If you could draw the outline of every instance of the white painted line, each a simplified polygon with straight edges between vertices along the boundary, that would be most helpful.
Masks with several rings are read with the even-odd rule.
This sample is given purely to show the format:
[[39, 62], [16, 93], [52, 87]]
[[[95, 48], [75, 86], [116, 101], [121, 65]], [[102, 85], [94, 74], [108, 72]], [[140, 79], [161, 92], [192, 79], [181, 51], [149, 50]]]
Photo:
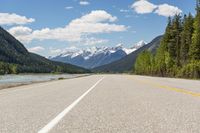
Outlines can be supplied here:
[[84, 97], [98, 85], [105, 77], [104, 77], [99, 80], [90, 88], [76, 100], [70, 105], [66, 108], [52, 120], [44, 127], [40, 130], [39, 129], [38, 133], [48, 133], [54, 126], [58, 124], [61, 119], [62, 121], [62, 118], [74, 108]]

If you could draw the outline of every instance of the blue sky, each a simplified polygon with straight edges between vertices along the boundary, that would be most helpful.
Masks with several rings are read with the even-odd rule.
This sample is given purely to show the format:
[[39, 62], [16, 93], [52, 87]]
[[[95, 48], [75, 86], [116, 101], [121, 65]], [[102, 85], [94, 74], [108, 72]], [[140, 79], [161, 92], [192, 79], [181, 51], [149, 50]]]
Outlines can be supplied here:
[[126, 47], [131, 47], [137, 42], [141, 40], [148, 42], [152, 40], [155, 37], [164, 33], [165, 28], [168, 16], [172, 16], [177, 13], [186, 14], [190, 12], [195, 15], [195, 0], [118, 0], [1, 0], [0, 5], [0, 25], [21, 41], [30, 51], [35, 52], [44, 56], [51, 56], [59, 54], [65, 50], [71, 50], [79, 48], [86, 48], [95, 46], [99, 47], [104, 46], [114, 46], [121, 43]]

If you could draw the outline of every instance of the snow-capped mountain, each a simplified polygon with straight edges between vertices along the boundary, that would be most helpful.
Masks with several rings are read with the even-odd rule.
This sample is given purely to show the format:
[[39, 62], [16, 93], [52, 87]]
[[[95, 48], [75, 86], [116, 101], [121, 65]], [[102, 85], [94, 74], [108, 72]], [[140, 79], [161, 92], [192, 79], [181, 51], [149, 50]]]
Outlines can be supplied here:
[[55, 57], [51, 57], [50, 59], [56, 61], [65, 62], [63, 63], [68, 63], [86, 68], [92, 68], [107, 64], [120, 59], [125, 56], [133, 52], [146, 44], [144, 41], [141, 41], [137, 43], [131, 48], [126, 48], [121, 44], [116, 45], [118, 46], [112, 47], [93, 47], [82, 50], [79, 49], [75, 50], [68, 50], [61, 54]]
[[142, 47], [147, 44], [144, 40], [142, 40], [140, 41], [133, 46], [132, 49], [135, 49], [133, 48], [137, 49], [141, 47]]

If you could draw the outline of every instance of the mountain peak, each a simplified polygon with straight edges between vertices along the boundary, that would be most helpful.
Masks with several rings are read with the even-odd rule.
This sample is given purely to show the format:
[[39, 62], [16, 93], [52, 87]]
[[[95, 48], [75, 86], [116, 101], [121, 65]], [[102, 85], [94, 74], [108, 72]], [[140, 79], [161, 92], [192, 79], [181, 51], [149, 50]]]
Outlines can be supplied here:
[[124, 44], [120, 43], [115, 46], [117, 47], [123, 47], [123, 45]]
[[65, 63], [69, 63], [83, 67], [87, 68], [91, 68], [99, 66], [110, 63], [119, 59], [120, 59], [125, 56], [130, 54], [139, 48], [145, 45], [146, 44], [145, 41], [141, 41], [134, 45], [136, 47], [130, 48], [125, 48], [122, 43], [120, 43], [113, 47], [108, 47], [104, 46], [100, 47], [93, 47], [82, 50], [81, 49], [77, 49], [73, 51], [71, 50], [66, 51], [58, 56], [49, 59], [51, 59], [56, 61], [60, 61]]
[[138, 48], [142, 47], [147, 44], [144, 40], [142, 40], [140, 41], [135, 44], [134, 44], [133, 48], [139, 49]]
[[[111, 63], [94, 68], [93, 71], [98, 72], [127, 72], [132, 71], [134, 65], [137, 57], [139, 53], [140, 53], [145, 50], [149, 50], [150, 52], [154, 52], [158, 47], [160, 44], [161, 39], [162, 41], [162, 36], [159, 36], [155, 38], [150, 42], [151, 43], [145, 44], [144, 41], [141, 41], [136, 44], [136, 46], [141, 46], [143, 47], [141, 47], [135, 51], [128, 55], [123, 58], [120, 59]], [[142, 46], [143, 44], [144, 46]]]

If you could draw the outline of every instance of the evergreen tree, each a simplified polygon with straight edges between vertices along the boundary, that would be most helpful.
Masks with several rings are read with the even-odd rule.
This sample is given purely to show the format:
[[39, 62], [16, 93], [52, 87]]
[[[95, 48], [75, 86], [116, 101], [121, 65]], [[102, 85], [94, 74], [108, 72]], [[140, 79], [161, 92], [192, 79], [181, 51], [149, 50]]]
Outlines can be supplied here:
[[171, 39], [171, 35], [172, 25], [172, 21], [170, 16], [168, 19], [168, 23], [166, 28], [165, 33], [161, 42], [161, 46], [162, 44], [165, 51], [166, 50], [167, 52], [168, 48], [168, 45]]
[[161, 44], [159, 48], [157, 50], [155, 57], [155, 70], [156, 68], [155, 72], [156, 70], [156, 75], [163, 76], [167, 75], [166, 74], [166, 69], [165, 56], [166, 50], [165, 52], [165, 47], [164, 43], [162, 44]]
[[192, 43], [193, 26], [193, 17], [190, 13], [187, 17], [185, 14], [183, 22], [183, 30], [181, 34], [181, 53], [180, 51], [181, 59], [181, 64], [183, 65], [187, 63], [188, 63], [189, 57], [189, 49]]
[[170, 43], [168, 44], [169, 48], [169, 55], [171, 59], [172, 57], [173, 61], [174, 59], [175, 65], [180, 66], [180, 51], [181, 41], [180, 37], [182, 28], [181, 20], [181, 16], [179, 15], [175, 15], [175, 16], [172, 23], [171, 37], [173, 38], [170, 39]]
[[160, 76], [180, 77], [189, 78], [200, 78], [200, 0], [197, 0], [197, 7], [196, 9], [197, 13], [194, 19], [190, 13], [187, 17], [185, 14], [183, 20], [180, 15], [175, 15], [173, 19], [169, 18], [168, 24], [167, 26], [160, 45], [156, 52], [155, 57], [150, 53], [146, 52], [141, 53], [138, 57], [136, 61], [135, 67], [137, 71], [135, 72], [138, 74], [148, 74], [148, 75], [152, 74]]
[[200, 60], [200, 0], [197, 0], [197, 5], [196, 9], [197, 13], [194, 21], [194, 32], [192, 38], [192, 44], [190, 50], [190, 56], [192, 60]]

